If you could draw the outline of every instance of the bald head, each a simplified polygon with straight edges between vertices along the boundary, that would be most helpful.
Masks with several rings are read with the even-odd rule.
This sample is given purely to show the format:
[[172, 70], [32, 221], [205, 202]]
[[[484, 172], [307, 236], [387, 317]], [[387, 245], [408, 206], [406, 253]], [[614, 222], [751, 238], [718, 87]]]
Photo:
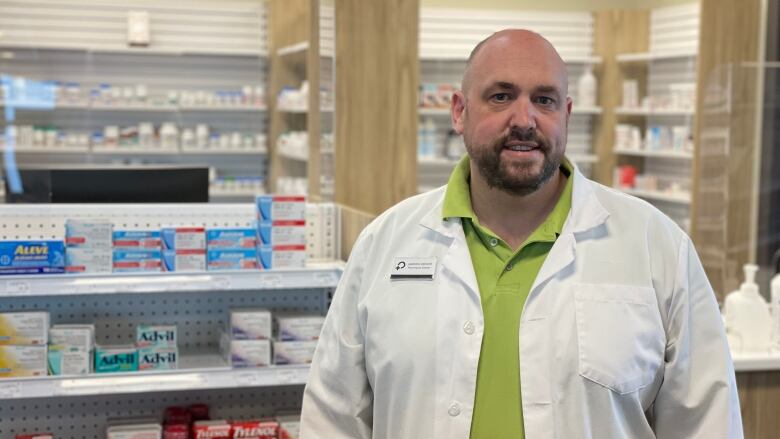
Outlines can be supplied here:
[[566, 66], [556, 50], [549, 41], [537, 33], [523, 29], [507, 29], [494, 33], [477, 44], [469, 56], [462, 80], [461, 87], [464, 95], [468, 95], [468, 89], [471, 84], [475, 66], [488, 59], [505, 57], [513, 53], [526, 52], [539, 58], [539, 62], [549, 63], [563, 75], [564, 94], [567, 92], [568, 78]]

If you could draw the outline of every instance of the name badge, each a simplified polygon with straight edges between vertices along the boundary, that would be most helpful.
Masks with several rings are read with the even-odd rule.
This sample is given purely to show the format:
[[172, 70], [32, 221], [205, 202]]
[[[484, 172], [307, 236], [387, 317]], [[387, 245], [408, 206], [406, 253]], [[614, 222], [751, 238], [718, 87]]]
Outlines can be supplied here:
[[402, 279], [410, 279], [433, 280], [436, 269], [436, 257], [420, 258], [416, 258], [394, 257], [390, 278], [391, 280]]

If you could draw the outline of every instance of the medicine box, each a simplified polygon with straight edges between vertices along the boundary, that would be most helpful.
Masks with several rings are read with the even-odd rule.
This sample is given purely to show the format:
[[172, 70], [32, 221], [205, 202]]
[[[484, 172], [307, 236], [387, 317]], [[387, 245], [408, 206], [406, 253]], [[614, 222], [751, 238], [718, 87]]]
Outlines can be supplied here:
[[139, 348], [147, 347], [170, 348], [175, 348], [177, 345], [177, 327], [174, 325], [138, 325], [136, 328], [136, 346]]
[[166, 227], [161, 229], [162, 248], [166, 250], [189, 250], [198, 249], [205, 250], [206, 244], [205, 227]]
[[29, 311], [27, 312], [10, 312], [0, 313], [0, 345], [46, 345], [48, 341], [49, 320], [49, 313], [44, 311]]
[[49, 345], [48, 350], [48, 370], [50, 375], [83, 375], [91, 372], [92, 354], [90, 350], [80, 347], [60, 345]]
[[306, 364], [311, 363], [314, 355], [317, 344], [316, 340], [308, 341], [274, 341], [273, 345], [274, 353], [274, 364], [280, 365], [291, 364]]
[[261, 221], [292, 220], [305, 220], [306, 206], [306, 196], [300, 196], [260, 195], [256, 197], [256, 206], [257, 220]]
[[231, 338], [239, 340], [264, 339], [270, 339], [272, 336], [272, 316], [270, 310], [259, 308], [245, 308], [243, 309], [236, 309], [230, 310], [230, 314], [229, 321]]
[[277, 339], [281, 341], [297, 341], [318, 340], [320, 335], [325, 318], [318, 315], [288, 314], [290, 315], [278, 314], [275, 317]]
[[305, 221], [262, 221], [258, 222], [258, 243], [261, 245], [283, 246], [296, 245], [306, 245], [306, 236], [307, 230]]
[[83, 247], [68, 247], [66, 251], [66, 272], [71, 273], [111, 273], [113, 269], [113, 252], [111, 247], [101, 247], [97, 248]]
[[113, 245], [114, 249], [146, 249], [153, 250], [161, 248], [161, 235], [159, 230], [115, 230], [113, 233]]
[[43, 376], [47, 375], [47, 347], [44, 345], [39, 346], [13, 345], [0, 345], [0, 378], [15, 377]]
[[113, 272], [157, 272], [161, 271], [162, 261], [162, 254], [160, 250], [115, 250], [113, 252]]
[[0, 241], [0, 275], [33, 274], [56, 274], [65, 272], [65, 247], [63, 241]]
[[106, 431], [106, 439], [162, 439], [162, 425], [155, 423], [148, 423], [146, 424], [109, 426]]
[[95, 357], [94, 372], [99, 373], [129, 372], [138, 370], [138, 359], [136, 347], [131, 345], [121, 345], [119, 346], [97, 346], [95, 349]]
[[283, 415], [276, 417], [279, 426], [278, 439], [298, 439], [300, 434], [300, 415]]
[[112, 242], [113, 224], [108, 220], [98, 221], [89, 220], [87, 221], [68, 219], [65, 224], [65, 243], [68, 248], [77, 247], [104, 248], [108, 248], [112, 247]]
[[139, 370], [168, 370], [177, 369], [178, 365], [178, 349], [175, 347], [151, 347], [138, 348], [138, 352]]
[[223, 333], [220, 340], [220, 350], [223, 357], [227, 363], [236, 368], [253, 367], [261, 367], [271, 365], [271, 340], [239, 340], [231, 339], [229, 334]]
[[215, 228], [206, 230], [206, 245], [208, 250], [225, 249], [254, 249], [257, 245], [257, 231], [253, 228]]
[[305, 245], [275, 246], [268, 246], [264, 245], [259, 247], [258, 256], [259, 268], [267, 270], [270, 269], [295, 268], [304, 268], [306, 265], [307, 255]]
[[58, 325], [53, 325], [49, 330], [49, 343], [53, 345], [63, 345], [69, 347], [73, 347], [82, 348], [91, 351], [94, 347], [94, 340], [95, 328], [93, 324], [62, 324]]
[[163, 262], [163, 271], [168, 272], [197, 272], [206, 270], [206, 250], [201, 249], [181, 250], [170, 250], [166, 249], [162, 250]]
[[257, 269], [258, 263], [257, 248], [249, 249], [220, 249], [214, 250], [210, 248], [207, 252], [206, 261], [208, 270], [232, 270]]

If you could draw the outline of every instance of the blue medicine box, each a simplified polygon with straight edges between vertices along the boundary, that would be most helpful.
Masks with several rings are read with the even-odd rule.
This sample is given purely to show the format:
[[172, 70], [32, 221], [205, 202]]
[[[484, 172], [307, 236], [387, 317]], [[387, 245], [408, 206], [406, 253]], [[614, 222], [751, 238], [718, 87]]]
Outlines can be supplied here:
[[46, 274], [65, 273], [65, 246], [63, 241], [0, 241], [0, 275]]

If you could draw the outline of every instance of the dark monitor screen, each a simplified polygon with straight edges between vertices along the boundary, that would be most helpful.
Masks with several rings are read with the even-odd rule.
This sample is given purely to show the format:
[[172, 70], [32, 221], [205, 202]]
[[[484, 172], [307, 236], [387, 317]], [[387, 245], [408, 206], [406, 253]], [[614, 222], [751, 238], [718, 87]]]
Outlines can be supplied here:
[[113, 167], [31, 168], [19, 168], [23, 189], [23, 193], [13, 193], [6, 178], [6, 203], [191, 203], [208, 202], [209, 174], [207, 167], [183, 167], [139, 166], [137, 167]]

